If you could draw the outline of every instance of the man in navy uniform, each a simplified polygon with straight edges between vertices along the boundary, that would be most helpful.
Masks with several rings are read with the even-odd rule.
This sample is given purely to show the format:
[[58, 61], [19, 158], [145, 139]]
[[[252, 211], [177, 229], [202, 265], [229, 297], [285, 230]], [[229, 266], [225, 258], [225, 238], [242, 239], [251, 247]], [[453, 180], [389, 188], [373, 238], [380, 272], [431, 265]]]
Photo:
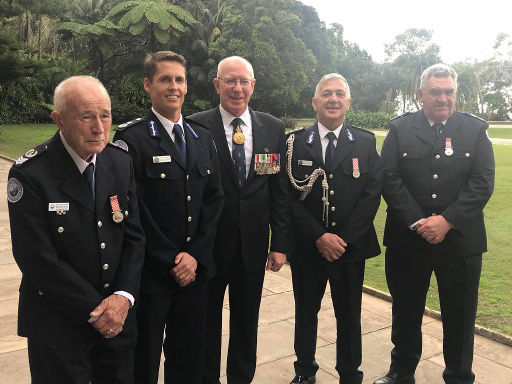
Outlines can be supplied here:
[[312, 102], [318, 121], [313, 126], [293, 131], [289, 134], [287, 168], [290, 180], [290, 202], [295, 246], [290, 253], [290, 257], [295, 303], [295, 350], [297, 359], [294, 365], [296, 374], [291, 384], [314, 384], [318, 365], [315, 360], [318, 316], [327, 281], [329, 281], [337, 326], [336, 367], [342, 384], [362, 384], [363, 374], [359, 369], [362, 354], [360, 316], [365, 260], [381, 253], [373, 223], [380, 201], [382, 182], [381, 159], [377, 151], [374, 133], [345, 124], [345, 117], [351, 102], [349, 85], [344, 77], [334, 72], [322, 77], [317, 85]]
[[[210, 285], [208, 312], [207, 348], [203, 378], [203, 383], [219, 383], [223, 300], [226, 288], [229, 284], [230, 324], [230, 336], [227, 363], [227, 380], [229, 384], [249, 384], [255, 374], [258, 319], [265, 268], [277, 272], [285, 261], [288, 214], [287, 187], [286, 175], [281, 165], [285, 155], [285, 138], [283, 122], [268, 114], [251, 110], [248, 105], [256, 82], [252, 65], [244, 58], [234, 56], [223, 59], [218, 66], [217, 76], [213, 81], [220, 98], [220, 105], [216, 108], [196, 114], [190, 117], [206, 126], [214, 138], [220, 156], [222, 181], [226, 199], [219, 226], [223, 229], [216, 234], [214, 255], [217, 273]], [[272, 232], [269, 253], [269, 224]]]
[[111, 121], [110, 100], [106, 90], [97, 79], [85, 75], [66, 79], [55, 88], [54, 109], [51, 115], [59, 130], [51, 139], [29, 151], [17, 160], [9, 172], [8, 195], [13, 255], [23, 274], [20, 289], [18, 320], [18, 334], [28, 338], [28, 352], [32, 383], [37, 384], [55, 383], [76, 384], [92, 383], [121, 384], [133, 383], [133, 361], [136, 338], [136, 318], [132, 306], [138, 294], [144, 251], [144, 238], [139, 219], [135, 182], [130, 158], [125, 151], [108, 143]]
[[466, 384], [475, 382], [472, 368], [474, 333], [482, 255], [486, 250], [486, 238], [483, 209], [492, 194], [494, 182], [494, 161], [492, 145], [486, 131], [488, 124], [475, 116], [454, 111], [457, 88], [457, 74], [451, 67], [437, 63], [423, 72], [417, 96], [424, 108], [420, 111], [406, 114], [392, 120], [382, 150], [384, 177], [383, 195], [388, 205], [384, 242], [386, 246], [386, 275], [389, 289], [393, 299], [393, 307], [391, 367], [387, 374], [374, 383], [381, 384], [414, 384], [414, 373], [422, 352], [421, 322], [431, 275], [435, 271], [439, 293], [444, 333], [443, 349], [446, 368], [443, 373], [444, 382], [451, 384]]
[[144, 86], [152, 101], [152, 108], [144, 118], [140, 118], [116, 128], [115, 143], [126, 147], [133, 160], [138, 193], [141, 201], [141, 219], [147, 238], [146, 257], [142, 275], [140, 304], [137, 310], [139, 333], [135, 362], [136, 382], [140, 384], [157, 384], [164, 328], [165, 336], [163, 347], [165, 355], [164, 374], [165, 383], [200, 383], [208, 291], [208, 280], [215, 274], [212, 252], [217, 223], [222, 207], [223, 195], [215, 147], [209, 133], [204, 128], [182, 117], [181, 110], [187, 90], [186, 63], [184, 57], [169, 50], [147, 54], [144, 64], [145, 75]]

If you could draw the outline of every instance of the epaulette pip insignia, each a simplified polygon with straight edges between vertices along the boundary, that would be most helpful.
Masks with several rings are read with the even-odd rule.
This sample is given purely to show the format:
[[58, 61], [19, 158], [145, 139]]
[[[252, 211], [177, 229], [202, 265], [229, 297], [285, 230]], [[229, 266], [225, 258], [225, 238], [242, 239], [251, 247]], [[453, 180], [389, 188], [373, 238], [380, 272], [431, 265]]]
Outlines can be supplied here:
[[136, 118], [136, 119], [129, 121], [119, 125], [115, 128], [114, 127], [114, 131], [124, 131], [125, 129], [130, 127], [136, 124], [142, 120], [142, 118]]
[[36, 148], [31, 149], [21, 156], [15, 161], [15, 165], [20, 165], [31, 159], [32, 159], [36, 157], [47, 150], [47, 146], [43, 144], [40, 145], [35, 147]]

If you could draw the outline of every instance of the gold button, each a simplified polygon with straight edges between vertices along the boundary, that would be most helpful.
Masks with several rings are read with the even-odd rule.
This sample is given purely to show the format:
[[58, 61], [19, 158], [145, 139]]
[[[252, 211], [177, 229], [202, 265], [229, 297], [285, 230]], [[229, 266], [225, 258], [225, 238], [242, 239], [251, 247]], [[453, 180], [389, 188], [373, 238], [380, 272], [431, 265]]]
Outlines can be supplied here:
[[104, 286], [105, 289], [107, 289], [111, 286], [110, 285], [109, 283], [105, 283]]
[[208, 168], [207, 173], [208, 175], [211, 174], [210, 170]]
[[186, 180], [189, 180], [189, 175], [187, 173], [186, 178]]
[[97, 224], [98, 227], [102, 227], [102, 222], [100, 221], [98, 221]]
[[103, 268], [105, 271], [108, 270], [109, 266], [108, 264], [104, 264], [103, 267]]
[[126, 199], [126, 201], [129, 201], [129, 196], [127, 194]]
[[308, 178], [310, 176], [307, 174], [305, 174], [305, 178]]
[[64, 228], [62, 227], [58, 227], [57, 231], [59, 232], [57, 233], [63, 233], [64, 232]]
[[336, 226], [336, 222], [332, 222], [332, 225], [333, 227]]
[[163, 179], [164, 179], [166, 175], [163, 173], [159, 176]]
[[191, 222], [192, 221], [192, 217], [190, 215], [188, 218], [188, 222]]
[[191, 196], [187, 196], [187, 201], [191, 201]]
[[465, 157], [467, 158], [471, 156], [470, 155], [469, 153], [465, 153]]
[[437, 179], [438, 177], [437, 173], [436, 175], [435, 173], [433, 176], [434, 179]]
[[437, 198], [437, 195], [436, 194], [432, 194], [432, 198], [435, 199]]
[[38, 292], [38, 295], [43, 296], [44, 294], [40, 289]]
[[100, 245], [101, 249], [105, 249], [106, 245], [105, 243], [101, 243]]
[[403, 155], [403, 157], [407, 157], [407, 153], [405, 153], [407, 152], [403, 153], [402, 157]]
[[432, 216], [436, 216], [436, 215], [435, 211], [433, 214], [432, 212]]
[[438, 153], [436, 156], [435, 154], [435, 159], [439, 159], [440, 157], [440, 156]]
[[125, 210], [125, 216], [128, 216], [128, 212], [129, 211]]
[[332, 179], [333, 178], [333, 174], [329, 174], [329, 178]]
[[191, 241], [191, 237], [187, 237], [186, 240], [186, 242], [190, 242]]
[[334, 195], [334, 190], [332, 190], [328, 193], [330, 193], [330, 195]]
[[336, 208], [333, 206], [331, 207], [331, 211], [333, 211], [334, 212]]

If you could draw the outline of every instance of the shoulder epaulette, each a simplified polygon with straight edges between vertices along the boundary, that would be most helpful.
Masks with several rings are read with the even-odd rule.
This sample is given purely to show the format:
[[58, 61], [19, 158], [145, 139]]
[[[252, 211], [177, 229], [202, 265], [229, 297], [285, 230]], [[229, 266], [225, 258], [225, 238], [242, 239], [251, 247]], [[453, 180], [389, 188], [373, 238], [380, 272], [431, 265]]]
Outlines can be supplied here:
[[117, 140], [114, 142], [108, 142], [107, 145], [114, 148], [121, 150], [124, 152], [128, 152], [128, 145], [122, 140]]
[[395, 117], [389, 121], [393, 121], [404, 117], [407, 116], [414, 114], [416, 112], [409, 111], [399, 116]]
[[123, 131], [128, 128], [135, 125], [143, 120], [143, 118], [136, 118], [136, 119], [129, 121], [119, 125], [115, 128], [114, 127], [114, 131]]
[[487, 123], [484, 119], [480, 117], [475, 115], [468, 112], [462, 112], [464, 115], [474, 118], [483, 122]]
[[375, 133], [369, 130], [361, 128], [356, 126], [350, 125], [350, 128], [353, 129], [358, 130], [356, 131], [364, 133], [366, 134], [375, 135]]
[[28, 161], [37, 157], [43, 153], [48, 149], [48, 146], [44, 143], [43, 143], [29, 150], [23, 155], [18, 158], [15, 162], [15, 166], [19, 166], [23, 164]]
[[286, 136], [290, 136], [289, 135], [298, 133], [305, 130], [307, 128], [303, 127], [299, 127], [301, 128], [297, 128], [289, 131], [287, 133], [286, 131]]

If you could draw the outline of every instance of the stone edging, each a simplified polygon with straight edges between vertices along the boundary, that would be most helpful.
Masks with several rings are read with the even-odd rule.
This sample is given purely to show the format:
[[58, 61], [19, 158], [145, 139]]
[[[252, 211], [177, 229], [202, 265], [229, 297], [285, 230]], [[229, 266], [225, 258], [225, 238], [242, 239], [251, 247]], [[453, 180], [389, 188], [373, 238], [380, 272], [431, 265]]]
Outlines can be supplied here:
[[14, 163], [15, 161], [15, 160], [8, 157], [0, 154], [0, 158], [11, 162]]
[[[486, 338], [493, 340], [508, 346], [512, 347], [512, 337], [486, 328], [475, 324], [475, 333]], [[363, 292], [392, 303], [392, 298], [390, 294], [364, 285], [363, 288]], [[440, 321], [442, 320], [440, 311], [438, 311], [427, 308], [424, 309], [424, 315], [428, 316]]]

